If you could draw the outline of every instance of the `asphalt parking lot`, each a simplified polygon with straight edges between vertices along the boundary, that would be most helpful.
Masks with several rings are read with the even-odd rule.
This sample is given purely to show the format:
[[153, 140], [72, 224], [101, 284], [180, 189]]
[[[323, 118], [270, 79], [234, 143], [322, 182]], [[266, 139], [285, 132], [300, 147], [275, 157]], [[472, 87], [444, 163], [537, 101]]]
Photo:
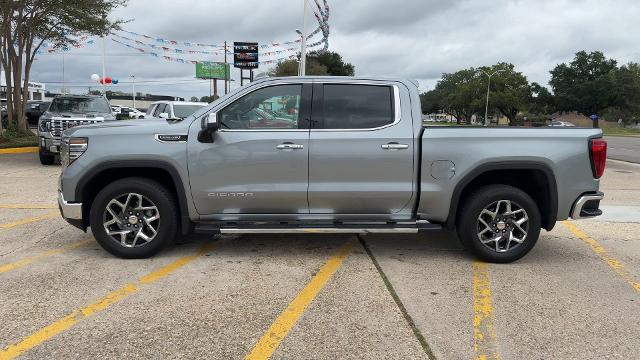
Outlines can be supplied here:
[[0, 155], [0, 358], [218, 358], [411, 359], [430, 358], [447, 359], [493, 358], [512, 359], [640, 359], [640, 165], [610, 160], [602, 184], [605, 215], [599, 219], [558, 224], [552, 232], [543, 232], [533, 252], [516, 263], [505, 265], [478, 263], [464, 252], [453, 234], [438, 232], [417, 236], [341, 236], [311, 235], [212, 237], [195, 236], [182, 240], [151, 260], [121, 260], [101, 249], [90, 236], [63, 222], [56, 210], [56, 184], [60, 166], [42, 167], [34, 153]]

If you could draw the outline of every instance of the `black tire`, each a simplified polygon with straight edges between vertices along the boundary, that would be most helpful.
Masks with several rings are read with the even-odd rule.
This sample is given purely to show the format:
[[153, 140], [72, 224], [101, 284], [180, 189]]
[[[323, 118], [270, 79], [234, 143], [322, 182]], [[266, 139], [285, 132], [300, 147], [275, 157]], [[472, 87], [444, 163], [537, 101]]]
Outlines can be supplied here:
[[50, 165], [54, 164], [55, 156], [56, 155], [52, 155], [44, 153], [43, 153], [41, 149], [39, 152], [39, 156], [40, 162], [42, 165]]
[[[100, 191], [94, 200], [90, 212], [90, 226], [97, 242], [106, 250], [117, 257], [133, 259], [148, 258], [159, 252], [172, 242], [177, 233], [178, 213], [175, 199], [171, 192], [163, 185], [150, 179], [138, 177], [132, 177], [115, 181]], [[128, 193], [135, 193], [141, 195], [154, 204], [160, 217], [156, 235], [152, 240], [138, 247], [126, 247], [107, 233], [104, 227], [106, 206], [111, 200]]]
[[[481, 188], [472, 193], [464, 202], [457, 218], [457, 230], [459, 237], [465, 248], [482, 260], [494, 263], [508, 263], [518, 260], [529, 252], [537, 242], [541, 227], [541, 216], [537, 205], [531, 197], [520, 189], [506, 185], [490, 185]], [[485, 229], [479, 218], [484, 209], [488, 207], [493, 211], [495, 207], [506, 206], [506, 202], [498, 203], [502, 201], [509, 201], [513, 208], [523, 209], [525, 213], [521, 212], [513, 216], [498, 215], [499, 222], [497, 227], [493, 227], [494, 222], [489, 223], [489, 234], [479, 235], [481, 231]], [[506, 238], [486, 245], [480, 240], [480, 236], [495, 237], [501, 236], [501, 231], [508, 231], [512, 228], [514, 234], [522, 238], [522, 242], [510, 248], [509, 246], [514, 243]], [[526, 234], [514, 228], [515, 217], [525, 215], [529, 218], [526, 222]], [[498, 228], [507, 226], [505, 230], [498, 230]], [[500, 251], [495, 251], [494, 246], [498, 247]], [[491, 216], [485, 213], [484, 217]], [[498, 209], [493, 212], [498, 213]], [[508, 240], [509, 245], [505, 245]]]

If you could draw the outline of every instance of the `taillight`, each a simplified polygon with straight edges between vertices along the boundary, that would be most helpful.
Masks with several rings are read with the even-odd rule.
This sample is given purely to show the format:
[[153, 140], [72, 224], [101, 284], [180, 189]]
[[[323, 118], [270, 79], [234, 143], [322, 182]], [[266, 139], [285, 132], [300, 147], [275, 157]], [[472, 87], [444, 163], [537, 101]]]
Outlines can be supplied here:
[[589, 144], [590, 152], [590, 156], [592, 164], [592, 170], [594, 178], [599, 179], [603, 175], [605, 168], [607, 153], [607, 142], [601, 139], [592, 139]]

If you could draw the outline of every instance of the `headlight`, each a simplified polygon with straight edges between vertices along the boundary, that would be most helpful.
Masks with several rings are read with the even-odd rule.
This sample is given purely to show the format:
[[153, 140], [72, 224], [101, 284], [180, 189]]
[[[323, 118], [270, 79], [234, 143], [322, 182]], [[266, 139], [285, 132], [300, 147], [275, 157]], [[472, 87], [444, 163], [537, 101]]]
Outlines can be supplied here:
[[50, 126], [49, 126], [51, 119], [45, 118], [40, 118], [39, 125], [39, 130], [43, 132], [49, 132], [50, 130]]
[[61, 162], [63, 167], [69, 165], [83, 154], [87, 150], [88, 144], [88, 138], [72, 137], [70, 138], [63, 138], [60, 152]]

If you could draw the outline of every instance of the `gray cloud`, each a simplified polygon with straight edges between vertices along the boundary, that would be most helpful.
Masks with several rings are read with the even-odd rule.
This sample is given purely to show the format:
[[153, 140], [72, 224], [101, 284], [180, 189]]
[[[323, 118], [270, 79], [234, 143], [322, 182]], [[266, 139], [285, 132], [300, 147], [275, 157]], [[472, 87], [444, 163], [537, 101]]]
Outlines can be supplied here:
[[[358, 75], [398, 76], [419, 79], [423, 90], [433, 87], [441, 74], [472, 66], [490, 65], [502, 61], [511, 62], [532, 81], [547, 84], [550, 70], [558, 63], [569, 61], [578, 50], [599, 50], [623, 63], [640, 60], [640, 50], [637, 40], [637, 20], [640, 16], [640, 3], [634, 0], [607, 2], [588, 0], [548, 0], [536, 1], [514, 0], [481, 1], [463, 0], [452, 1], [420, 0], [393, 1], [389, 0], [328, 0], [331, 7], [331, 50], [341, 53], [346, 60], [354, 64]], [[225, 41], [287, 41], [295, 38], [295, 29], [302, 26], [302, 1], [280, 0], [261, 1], [251, 0], [230, 2], [221, 0], [175, 1], [163, 0], [131, 0], [129, 6], [118, 10], [113, 16], [133, 20], [124, 27], [129, 30], [175, 40], [214, 43]], [[109, 39], [107, 69], [109, 75], [123, 79], [134, 73], [140, 81], [156, 81], [135, 87], [144, 92], [187, 96], [209, 94], [209, 83], [200, 81], [183, 82], [194, 76], [194, 66], [163, 61], [113, 43]], [[72, 51], [65, 57], [66, 79], [78, 87], [73, 91], [86, 91], [90, 74], [101, 72], [100, 46], [100, 41], [95, 46]], [[41, 55], [33, 68], [32, 81], [61, 82], [61, 55]], [[183, 55], [187, 58], [218, 61], [222, 58]], [[309, 23], [315, 27], [315, 19], [309, 17]], [[127, 84], [118, 88], [130, 92]], [[238, 78], [238, 70], [233, 70], [234, 77]]]

